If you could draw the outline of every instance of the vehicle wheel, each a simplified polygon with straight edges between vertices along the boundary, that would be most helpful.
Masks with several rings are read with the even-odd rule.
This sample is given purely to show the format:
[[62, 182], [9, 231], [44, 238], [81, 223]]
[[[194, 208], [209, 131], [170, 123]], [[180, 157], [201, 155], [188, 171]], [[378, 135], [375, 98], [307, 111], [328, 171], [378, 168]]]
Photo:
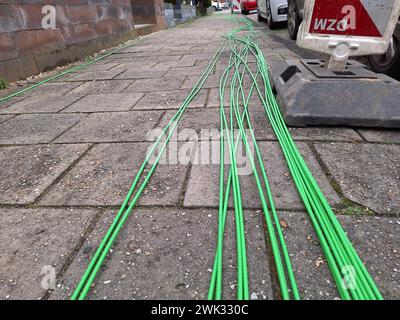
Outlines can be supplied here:
[[247, 10], [242, 10], [242, 14], [247, 15], [249, 14], [249, 11]]
[[299, 28], [301, 21], [298, 10], [297, 5], [295, 0], [289, 0], [288, 3], [288, 32], [291, 39], [296, 40]]
[[214, 13], [215, 12], [217, 11], [217, 7], [213, 6]]
[[278, 23], [275, 23], [273, 20], [272, 12], [270, 2], [270, 0], [267, 0], [267, 22], [270, 29], [275, 29], [277, 27]]
[[264, 19], [261, 15], [259, 11], [258, 12], [258, 16], [257, 17], [259, 22], [263, 22], [264, 20]]
[[400, 20], [397, 25], [396, 29], [389, 46], [388, 50], [385, 54], [381, 55], [377, 55], [371, 56], [369, 58], [370, 63], [374, 71], [380, 73], [384, 73], [396, 79], [400, 80]]

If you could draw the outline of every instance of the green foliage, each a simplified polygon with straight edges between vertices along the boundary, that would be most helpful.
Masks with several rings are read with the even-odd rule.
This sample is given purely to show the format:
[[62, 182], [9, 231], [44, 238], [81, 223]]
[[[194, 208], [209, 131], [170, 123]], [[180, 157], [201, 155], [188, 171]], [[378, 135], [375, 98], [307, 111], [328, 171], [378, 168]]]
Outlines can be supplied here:
[[0, 90], [4, 89], [8, 86], [8, 82], [4, 79], [1, 77], [0, 78]]

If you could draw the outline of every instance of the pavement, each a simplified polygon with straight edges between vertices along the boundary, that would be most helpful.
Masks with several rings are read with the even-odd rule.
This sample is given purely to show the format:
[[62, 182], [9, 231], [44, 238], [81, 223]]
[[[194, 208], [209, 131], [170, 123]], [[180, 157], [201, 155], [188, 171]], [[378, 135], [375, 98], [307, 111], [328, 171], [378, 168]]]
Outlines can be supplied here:
[[[0, 299], [68, 299], [123, 201], [150, 144], [148, 133], [165, 125], [179, 107], [221, 43], [222, 35], [234, 28], [234, 23], [225, 19], [225, 14], [217, 14], [135, 40], [133, 45], [86, 68], [35, 89], [0, 105], [0, 267]], [[218, 209], [218, 164], [177, 163], [160, 165], [109, 255], [89, 295], [88, 299], [205, 299], [208, 288], [216, 243]], [[315, 177], [386, 299], [400, 299], [400, 131], [353, 128], [290, 128], [292, 135]], [[269, 176], [301, 294], [303, 299], [338, 299], [338, 294], [312, 227], [292, 181], [275, 136], [259, 105], [255, 104], [251, 112], [256, 134]], [[256, 299], [280, 299], [279, 288], [254, 179], [245, 176], [242, 181], [250, 275], [250, 294]], [[206, 84], [184, 115], [178, 130], [191, 129], [198, 133], [201, 129], [219, 130], [219, 114], [217, 89], [227, 58], [225, 54]], [[271, 66], [286, 58], [299, 58], [310, 53], [298, 51], [283, 29], [271, 31], [262, 23], [255, 23], [262, 49]], [[233, 215], [230, 211], [227, 228], [224, 267], [224, 298], [235, 299], [236, 265]], [[184, 141], [178, 136], [177, 146]]]

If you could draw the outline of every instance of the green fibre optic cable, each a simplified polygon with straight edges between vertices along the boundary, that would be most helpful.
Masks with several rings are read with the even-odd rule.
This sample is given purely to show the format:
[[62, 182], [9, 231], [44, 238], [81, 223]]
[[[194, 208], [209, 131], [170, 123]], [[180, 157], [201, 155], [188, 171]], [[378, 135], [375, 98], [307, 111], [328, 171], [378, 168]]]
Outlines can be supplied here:
[[[264, 192], [262, 188], [259, 176], [256, 168], [254, 162], [244, 130], [242, 123], [238, 122], [239, 124], [241, 135], [248, 154], [256, 181], [257, 187], [259, 191], [260, 197], [262, 204], [263, 210], [265, 214], [266, 220], [267, 225], [271, 240], [271, 242], [278, 272], [278, 275], [282, 292], [283, 299], [289, 299], [289, 292], [287, 288], [286, 278], [275, 234], [273, 224], [268, 212], [268, 207], [265, 199]], [[246, 103], [243, 91], [242, 82], [240, 82], [240, 89], [244, 103], [244, 112], [251, 133], [252, 128], [249, 120], [247, 111], [248, 107], [248, 102]], [[263, 166], [261, 156], [259, 152], [257, 144], [253, 138], [254, 145], [258, 154], [258, 159], [261, 166]], [[237, 118], [239, 110], [238, 111], [239, 90], [237, 93], [237, 102], [235, 108]], [[247, 99], [248, 101], [251, 95], [254, 86], [254, 82], [252, 88]], [[295, 288], [296, 293], [298, 298], [297, 288]], [[266, 177], [265, 171], [262, 176]], [[267, 179], [263, 182], [267, 184]], [[235, 67], [238, 68], [238, 65]]]
[[272, 125], [280, 143], [294, 180], [312, 221], [317, 234], [338, 288], [339, 292], [344, 299], [350, 299], [349, 293], [342, 287], [343, 277], [337, 263], [344, 259], [357, 270], [357, 275], [355, 280], [357, 284], [356, 288], [350, 288], [351, 295], [356, 299], [383, 299], [371, 277], [362, 263], [355, 250], [334, 214], [333, 213], [293, 141], [280, 113], [268, 79], [268, 71], [265, 60], [261, 52], [257, 46], [253, 44], [252, 47], [256, 53], [259, 66], [262, 70], [266, 95], [264, 96], [260, 91], [257, 84], [257, 90], [269, 119]]
[[[227, 67], [221, 79], [220, 91], [223, 87], [223, 92], [220, 93], [220, 121], [221, 125], [220, 148], [220, 196], [219, 215], [218, 236], [218, 240], [214, 266], [213, 269], [208, 296], [209, 300], [213, 299], [220, 300], [222, 297], [222, 260], [223, 240], [227, 210], [228, 202], [230, 193], [230, 189], [232, 181], [232, 171], [230, 171], [225, 194], [224, 193], [224, 166], [225, 162], [224, 157], [225, 149], [224, 144], [225, 144], [224, 114], [223, 116], [224, 108], [223, 99], [226, 85], [230, 71], [233, 65], [232, 60], [232, 53]], [[246, 47], [241, 50], [241, 54], [246, 54]], [[237, 148], [239, 140], [238, 138], [235, 145], [235, 153]]]
[[[154, 144], [137, 174], [129, 192], [122, 206], [103, 240], [100, 245], [86, 271], [72, 296], [71, 300], [81, 300], [86, 297], [95, 278], [99, 270], [119, 232], [122, 228], [133, 209], [155, 170], [162, 155], [171, 137], [177, 126], [177, 124], [190, 103], [200, 90], [215, 66], [220, 56], [228, 44], [224, 43], [212, 59], [206, 70], [197, 82], [181, 107], [165, 128], [162, 133]], [[154, 163], [131, 202], [129, 203], [146, 167], [156, 148], [169, 129], [169, 133]]]
[[[218, 235], [216, 251], [208, 299], [222, 299], [222, 282], [223, 242], [229, 196], [232, 188], [235, 214], [238, 267], [238, 282], [237, 295], [238, 299], [249, 299], [249, 293], [244, 216], [236, 155], [238, 144], [241, 137], [249, 155], [251, 165], [261, 200], [277, 271], [283, 299], [289, 299], [292, 293], [294, 299], [300, 298], [289, 256], [271, 192], [265, 167], [253, 132], [249, 114], [250, 97], [255, 90], [275, 133], [300, 196], [306, 208], [317, 236], [342, 299], [383, 299], [377, 287], [337, 219], [296, 146], [285, 124], [274, 96], [269, 80], [267, 63], [256, 41], [254, 28], [250, 22], [236, 19], [239, 26], [227, 34], [227, 40], [213, 58], [206, 70], [200, 78], [183, 104], [152, 147], [142, 166], [139, 170], [128, 194], [121, 208], [72, 296], [73, 300], [85, 298], [102, 264], [119, 232], [127, 220], [155, 170], [164, 151], [186, 108], [202, 87], [229, 43], [231, 51], [231, 58], [220, 82], [220, 118], [221, 122], [220, 155], [220, 189]], [[355, 286], [347, 288], [343, 286], [344, 273], [342, 269], [348, 266], [354, 268], [356, 275], [354, 282]], [[151, 157], [169, 128], [169, 133], [163, 144], [155, 162], [145, 177], [143, 175]], [[226, 184], [224, 177], [224, 155], [227, 141], [231, 166]], [[223, 105], [226, 89], [230, 88], [230, 103], [228, 117]], [[249, 52], [257, 59], [257, 73], [251, 70], [248, 63]], [[251, 87], [246, 96], [242, 81], [245, 75], [252, 79]], [[249, 145], [250, 141], [255, 145], [255, 158], [251, 155]], [[244, 124], [251, 130], [251, 140], [246, 137]], [[237, 125], [240, 133], [236, 138], [234, 132]], [[231, 83], [228, 84], [229, 75], [233, 72]], [[261, 89], [258, 82], [260, 76], [263, 83]], [[257, 171], [256, 160], [260, 169]], [[240, 37], [240, 32], [246, 36]], [[242, 110], [239, 102], [243, 103]]]
[[[277, 214], [267, 176], [260, 151], [257, 143], [248, 113], [248, 102], [253, 91], [255, 84], [253, 81], [247, 100], [247, 104], [245, 101], [244, 111], [248, 128], [251, 135], [253, 145], [255, 149], [263, 180], [267, 193], [269, 202], [273, 216], [286, 266], [288, 275], [292, 289], [294, 299], [300, 299], [295, 279], [287, 249], [282, 231], [280, 227], [280, 222]], [[278, 276], [282, 292], [282, 297], [285, 299], [289, 299], [289, 290], [287, 289], [286, 278], [281, 258], [277, 240], [274, 229], [274, 225], [269, 214], [269, 210], [262, 186], [260, 177], [259, 177], [244, 129], [243, 124], [238, 121], [241, 133], [253, 170], [260, 196], [269, 234], [278, 272]], [[243, 88], [240, 84], [240, 90], [242, 94], [243, 102], [245, 99]], [[237, 103], [236, 108], [236, 115], [238, 116], [239, 109]], [[255, 77], [256, 79], [259, 73]]]
[[[273, 225], [270, 216], [266, 215], [267, 222], [272, 239], [274, 251], [278, 257], [277, 261], [278, 269], [281, 270], [280, 275], [283, 299], [289, 299], [289, 292], [287, 289], [285, 277], [283, 270], [282, 264], [276, 244], [276, 238], [273, 229]], [[282, 250], [285, 254], [285, 261], [288, 268], [289, 277], [292, 285], [292, 289], [295, 299], [299, 299], [299, 296], [288, 254], [287, 249], [284, 243], [283, 234], [280, 232], [280, 240], [283, 241], [283, 246]], [[244, 97], [242, 84], [243, 82], [243, 72], [241, 77], [238, 76], [238, 58], [235, 62], [236, 66], [235, 75], [237, 80], [239, 77], [239, 89], [242, 93], [242, 97], [244, 102], [244, 107], [245, 111], [243, 115], [247, 117], [247, 122], [250, 129], [252, 129], [248, 116], [247, 111], [249, 100], [255, 84], [253, 83], [247, 98]], [[212, 299], [213, 297], [215, 277], [215, 271], [217, 267], [221, 268], [221, 266], [215, 264], [211, 281], [208, 299]], [[267, 215], [268, 211], [264, 195], [259, 182], [257, 180], [260, 193], [260, 197], [264, 200], [264, 211]], [[220, 251], [222, 246], [221, 243], [221, 230], [219, 230], [219, 239], [216, 259], [221, 257]], [[239, 120], [237, 116], [236, 120], [240, 125], [242, 137], [245, 137], [243, 129], [243, 117]], [[239, 92], [238, 90], [236, 96], [235, 110], [236, 116], [238, 113], [238, 107]], [[267, 190], [269, 187], [264, 169], [263, 175], [264, 181], [267, 185]], [[269, 199], [272, 204], [273, 211], [275, 210], [271, 194], [269, 189]], [[252, 167], [258, 179], [258, 174], [255, 168], [254, 161], [252, 161]], [[219, 299], [221, 294], [219, 289], [214, 298]], [[256, 144], [256, 149], [258, 152], [258, 157], [261, 161], [261, 155]], [[280, 224], [275, 211], [275, 223]], [[248, 152], [251, 156], [250, 151], [248, 147], [248, 143], [244, 140]], [[228, 185], [230, 184], [232, 172], [231, 171], [228, 180]], [[234, 53], [237, 54], [237, 52], [231, 44], [231, 48]], [[227, 69], [228, 70], [232, 67], [230, 63]], [[225, 202], [228, 199], [225, 195]], [[218, 269], [218, 274], [222, 273]], [[220, 98], [224, 95], [222, 92]], [[221, 196], [220, 201], [224, 198]], [[222, 225], [226, 222], [223, 220]], [[281, 231], [280, 227], [277, 232]], [[248, 44], [246, 48], [248, 52]], [[253, 142], [255, 138], [253, 134]], [[226, 213], [226, 205], [224, 208]], [[263, 169], [262, 160], [261, 165]], [[223, 186], [219, 189], [222, 190]]]

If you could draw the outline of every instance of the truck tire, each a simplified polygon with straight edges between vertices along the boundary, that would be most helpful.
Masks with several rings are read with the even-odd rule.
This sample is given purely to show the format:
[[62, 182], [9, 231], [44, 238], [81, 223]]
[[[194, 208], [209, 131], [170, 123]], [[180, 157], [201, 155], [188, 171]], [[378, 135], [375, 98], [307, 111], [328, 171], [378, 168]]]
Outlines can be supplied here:
[[388, 75], [400, 81], [400, 22], [399, 20], [394, 34], [388, 50], [385, 54], [381, 55], [375, 55], [369, 57], [369, 61], [374, 71], [378, 73], [383, 73]]
[[266, 20], [261, 16], [261, 15], [258, 9], [258, 15], [257, 16], [258, 22], [262, 22]]
[[301, 19], [299, 13], [299, 11], [297, 5], [296, 0], [288, 0], [288, 31], [289, 35], [292, 40], [296, 40], [300, 24], [301, 24]]

